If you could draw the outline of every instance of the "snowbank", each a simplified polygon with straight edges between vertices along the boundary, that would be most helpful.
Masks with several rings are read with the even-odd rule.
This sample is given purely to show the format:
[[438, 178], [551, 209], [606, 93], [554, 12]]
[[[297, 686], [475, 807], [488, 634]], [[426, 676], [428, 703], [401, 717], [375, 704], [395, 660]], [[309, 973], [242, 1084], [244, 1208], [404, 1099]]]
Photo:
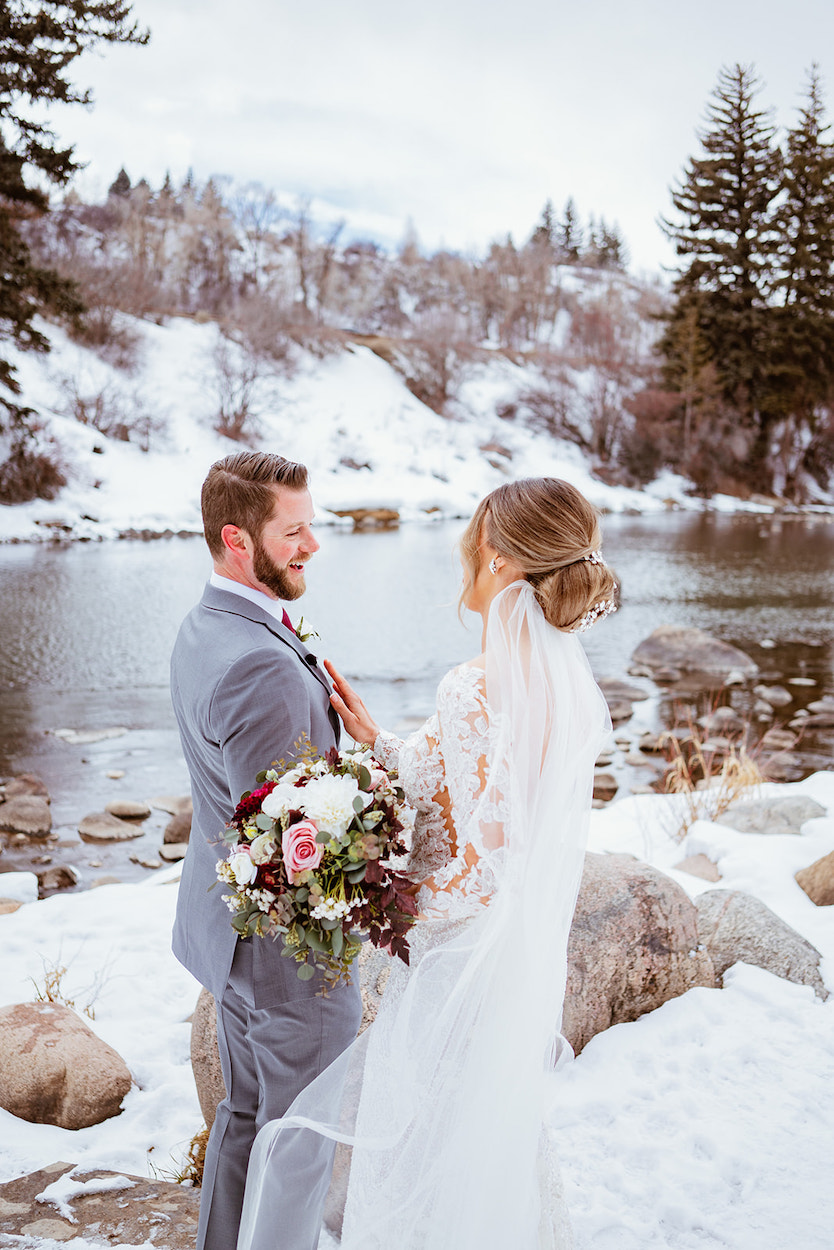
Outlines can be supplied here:
[[[735, 965], [723, 990], [695, 989], [636, 1022], [617, 1026], [593, 1039], [574, 1064], [553, 1077], [550, 1114], [558, 1133], [566, 1191], [576, 1228], [577, 1250], [697, 1250], [709, 1245], [734, 1250], [823, 1250], [830, 1245], [834, 1200], [829, 1174], [834, 1114], [834, 996], [824, 1004], [809, 990], [745, 965]], [[0, 1004], [31, 999], [33, 979], [42, 983], [44, 967], [67, 966], [62, 988], [80, 1009], [93, 999], [94, 1030], [124, 1056], [136, 1081], [119, 1118], [76, 1132], [26, 1123], [0, 1111], [0, 1180], [13, 1177], [61, 1159], [142, 1175], [153, 1168], [174, 1172], [201, 1119], [189, 1061], [189, 1022], [199, 988], [169, 953], [169, 936], [175, 900], [177, 868], [140, 885], [114, 885], [25, 905], [0, 919], [4, 956], [0, 973]], [[825, 982], [834, 991], [834, 908], [816, 908], [793, 881], [793, 872], [834, 849], [834, 774], [823, 772], [793, 785], [760, 787], [761, 795], [807, 794], [826, 807], [827, 817], [808, 821], [799, 836], [750, 835], [701, 820], [681, 844], [674, 834], [680, 818], [673, 798], [636, 795], [592, 815], [591, 850], [632, 852], [668, 872], [692, 894], [713, 886], [671, 868], [682, 856], [702, 850], [718, 862], [723, 887], [753, 892], [822, 951]], [[79, 1239], [65, 1244], [85, 1250]]]

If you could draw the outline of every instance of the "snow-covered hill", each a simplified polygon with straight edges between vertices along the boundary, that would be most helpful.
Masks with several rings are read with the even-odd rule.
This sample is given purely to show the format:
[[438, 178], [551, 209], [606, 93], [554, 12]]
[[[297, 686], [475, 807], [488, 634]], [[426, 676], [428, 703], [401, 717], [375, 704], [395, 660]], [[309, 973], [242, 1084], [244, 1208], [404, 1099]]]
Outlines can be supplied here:
[[[671, 499], [681, 506], [698, 506], [684, 494], [685, 482], [667, 474], [644, 492], [606, 485], [592, 476], [588, 462], [576, 445], [536, 432], [522, 422], [502, 420], [496, 412], [538, 383], [535, 367], [497, 354], [468, 365], [449, 418], [437, 414], [411, 394], [399, 373], [367, 347], [349, 343], [323, 356], [296, 348], [289, 372], [264, 372], [251, 384], [252, 444], [307, 463], [321, 520], [350, 524], [335, 514], [358, 509], [391, 509], [403, 519], [467, 515], [479, 498], [506, 479], [550, 474], [568, 479], [605, 511], [658, 511]], [[137, 340], [136, 365], [130, 372], [114, 367], [52, 325], [41, 325], [53, 345], [47, 356], [7, 350], [22, 385], [21, 400], [44, 418], [40, 441], [58, 456], [68, 483], [55, 498], [0, 508], [0, 541], [35, 540], [46, 537], [109, 538], [130, 531], [200, 531], [199, 491], [210, 463], [242, 446], [215, 431], [221, 381], [217, 363], [218, 327], [213, 323], [173, 317], [165, 325], [125, 318]], [[115, 428], [130, 425], [129, 441]]]

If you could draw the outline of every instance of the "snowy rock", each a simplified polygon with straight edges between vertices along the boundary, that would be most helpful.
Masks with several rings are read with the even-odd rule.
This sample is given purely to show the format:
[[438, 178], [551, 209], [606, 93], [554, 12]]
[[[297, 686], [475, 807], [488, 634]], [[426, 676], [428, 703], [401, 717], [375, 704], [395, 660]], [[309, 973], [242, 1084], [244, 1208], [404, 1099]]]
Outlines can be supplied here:
[[598, 684], [609, 704], [620, 702], [632, 703], [648, 699], [651, 693], [642, 686], [615, 678], [610, 677], [600, 679]]
[[618, 789], [618, 783], [616, 777], [612, 774], [608, 772], [596, 772], [594, 778], [593, 798], [604, 802], [608, 802], [614, 798]]
[[674, 865], [675, 869], [711, 882], [716, 882], [720, 880], [720, 874], [716, 864], [703, 853], [699, 853], [688, 857]]
[[163, 837], [164, 844], [172, 844], [187, 843], [190, 837], [192, 818], [192, 812], [190, 808], [174, 815], [166, 826]]
[[40, 889], [44, 891], [71, 888], [77, 884], [79, 879], [79, 874], [73, 867], [56, 865], [48, 868], [37, 874]]
[[28, 773], [13, 777], [3, 788], [7, 800], [23, 796], [36, 796], [44, 799], [49, 802], [49, 793], [43, 781], [37, 775]]
[[87, 814], [78, 825], [78, 831], [83, 841], [90, 843], [115, 842], [125, 841], [142, 836], [143, 832], [140, 828], [106, 812]]
[[173, 1182], [59, 1162], [0, 1185], [0, 1242], [4, 1245], [36, 1244], [44, 1247], [67, 1241], [79, 1246], [143, 1247], [148, 1250], [193, 1250], [199, 1207], [200, 1190]]
[[190, 795], [184, 796], [159, 796], [151, 799], [150, 804], [152, 807], [166, 812], [173, 816], [186, 811], [190, 814], [193, 810], [193, 803]]
[[801, 779], [806, 771], [805, 762], [801, 756], [793, 752], [785, 750], [777, 752], [763, 760], [760, 766], [762, 774], [767, 780], [777, 782], [792, 782]]
[[745, 724], [743, 718], [731, 707], [722, 706], [716, 708], [709, 715], [699, 718], [698, 723], [710, 734], [734, 734], [743, 731]]
[[801, 795], [784, 797], [758, 800], [735, 804], [724, 813], [714, 818], [716, 823], [723, 824], [744, 833], [767, 834], [799, 834], [804, 823], [808, 820], [826, 816], [826, 808], [809, 797]]
[[42, 797], [31, 794], [25, 794], [9, 798], [0, 806], [0, 828], [13, 832], [38, 837], [48, 834], [52, 826], [51, 810], [48, 801]]
[[147, 803], [124, 799], [117, 799], [109, 802], [105, 805], [105, 812], [120, 819], [143, 820], [150, 816], [151, 810]]
[[159, 848], [159, 857], [169, 863], [173, 863], [185, 858], [188, 848], [188, 842], [183, 842], [179, 843], [168, 843]]
[[122, 1101], [131, 1088], [131, 1074], [118, 1053], [105, 1043], [69, 1008], [57, 1003], [34, 1002], [0, 1008], [0, 1106], [19, 1118], [35, 1123], [46, 1123], [69, 1129], [78, 1129], [97, 1124], [119, 1113]]
[[793, 732], [778, 726], [775, 726], [767, 731], [761, 740], [761, 749], [775, 751], [790, 750], [797, 742], [797, 735]]
[[209, 1130], [213, 1125], [218, 1104], [227, 1095], [220, 1065], [217, 1037], [215, 1000], [208, 990], [202, 988], [198, 998], [191, 1025], [190, 1051], [192, 1067], [200, 1106], [206, 1126]]
[[820, 998], [829, 997], [819, 970], [821, 955], [817, 949], [757, 898], [742, 891], [713, 890], [701, 894], [696, 901], [699, 937], [711, 956], [716, 975], [720, 979], [729, 967], [738, 962], [752, 964], [792, 982], [811, 986]]
[[802, 889], [817, 906], [829, 906], [834, 905], [834, 852], [832, 852], [795, 874], [795, 879]]
[[766, 703], [772, 708], [782, 708], [793, 702], [793, 697], [789, 691], [783, 686], [773, 686], [759, 685], [754, 688], [754, 694]]
[[635, 649], [632, 658], [633, 668], [645, 669], [650, 676], [665, 668], [673, 668], [685, 673], [703, 673], [725, 677], [734, 670], [738, 670], [744, 680], [758, 674], [758, 666], [746, 653], [697, 628], [667, 625], [658, 628]]
[[16, 900], [0, 897], [0, 915], [10, 914], [20, 909], [23, 904]]
[[568, 979], [562, 1030], [577, 1053], [596, 1035], [614, 1024], [635, 1019], [695, 986], [714, 987], [716, 980], [709, 955], [699, 948], [696, 908], [683, 889], [662, 872], [625, 854], [603, 855], [588, 853], [568, 946]]

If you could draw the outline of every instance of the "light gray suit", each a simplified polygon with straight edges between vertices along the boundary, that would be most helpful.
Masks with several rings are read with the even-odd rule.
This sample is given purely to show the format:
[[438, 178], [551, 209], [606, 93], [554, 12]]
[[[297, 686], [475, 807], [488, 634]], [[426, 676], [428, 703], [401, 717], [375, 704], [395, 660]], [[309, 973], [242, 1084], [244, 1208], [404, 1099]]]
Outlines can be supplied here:
[[[182, 623], [171, 660], [172, 699], [191, 780], [194, 809], [191, 838], [184, 864], [173, 937], [174, 954], [216, 998], [218, 1021], [218, 1041], [227, 1097], [218, 1108], [206, 1155], [197, 1250], [232, 1250], [236, 1242], [249, 1151], [258, 1127], [283, 1113], [298, 1092], [354, 1039], [362, 1011], [357, 983], [317, 997], [321, 980], [300, 981], [293, 960], [281, 957], [281, 943], [258, 938], [239, 940], [232, 927], [214, 865], [226, 850], [220, 835], [242, 793], [254, 787], [256, 774], [278, 758], [290, 759], [303, 733], [320, 753], [339, 743], [339, 722], [329, 703], [329, 684], [308, 647], [264, 608], [209, 583], [200, 602]], [[290, 1250], [314, 1250], [293, 1240], [291, 1210], [277, 1243]]]

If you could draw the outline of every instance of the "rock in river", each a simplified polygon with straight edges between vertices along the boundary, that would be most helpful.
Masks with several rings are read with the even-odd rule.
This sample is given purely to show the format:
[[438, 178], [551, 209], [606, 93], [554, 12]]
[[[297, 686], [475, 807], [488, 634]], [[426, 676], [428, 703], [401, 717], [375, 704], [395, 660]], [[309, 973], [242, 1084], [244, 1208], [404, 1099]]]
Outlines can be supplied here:
[[683, 673], [696, 673], [724, 677], [736, 670], [744, 679], [754, 677], [758, 672], [758, 666], [749, 655], [697, 628], [667, 625], [658, 628], [635, 649], [632, 658], [632, 672], [641, 672], [651, 677], [659, 670], [674, 668]]

